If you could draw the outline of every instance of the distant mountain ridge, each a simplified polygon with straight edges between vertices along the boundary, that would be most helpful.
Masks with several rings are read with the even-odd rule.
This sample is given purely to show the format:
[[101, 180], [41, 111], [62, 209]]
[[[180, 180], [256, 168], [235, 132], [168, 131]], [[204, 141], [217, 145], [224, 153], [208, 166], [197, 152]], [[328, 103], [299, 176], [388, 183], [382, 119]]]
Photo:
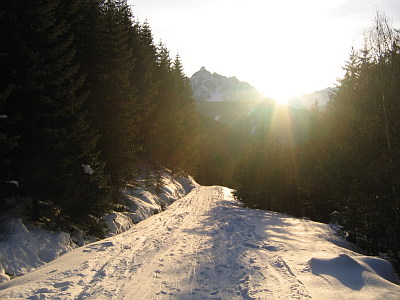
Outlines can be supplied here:
[[226, 77], [219, 74], [209, 72], [204, 66], [199, 71], [195, 72], [190, 78], [190, 82], [196, 102], [209, 102], [232, 101], [239, 101], [252, 102], [260, 100], [262, 97], [260, 93], [252, 86], [249, 83], [240, 81], [235, 77]]
[[[231, 77], [227, 77], [214, 72], [214, 73], [209, 72], [205, 67], [201, 67], [201, 69], [193, 74], [190, 79], [190, 83], [193, 93], [194, 98], [197, 103], [208, 102], [256, 102], [261, 100], [264, 98], [257, 89], [249, 84], [249, 83], [238, 80], [235, 76]], [[333, 87], [329, 87], [309, 94], [304, 94], [290, 98], [288, 101], [288, 106], [301, 109], [310, 109], [315, 103], [317, 100], [319, 107], [325, 107], [332, 96], [338, 89]]]
[[310, 109], [316, 102], [317, 101], [319, 107], [325, 107], [330, 99], [331, 99], [333, 94], [337, 93], [337, 88], [333, 87], [329, 87], [322, 90], [316, 91], [312, 93], [308, 94], [303, 94], [292, 98], [288, 100], [288, 105], [294, 108], [306, 109]]

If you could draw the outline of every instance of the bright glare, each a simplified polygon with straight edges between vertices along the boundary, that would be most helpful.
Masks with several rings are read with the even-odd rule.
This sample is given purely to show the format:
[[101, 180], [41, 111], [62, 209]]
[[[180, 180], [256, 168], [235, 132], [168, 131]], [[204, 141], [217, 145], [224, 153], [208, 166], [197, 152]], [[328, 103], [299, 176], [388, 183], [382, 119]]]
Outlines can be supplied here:
[[275, 102], [278, 104], [283, 105], [287, 105], [288, 103], [288, 99], [286, 99], [274, 98]]
[[[341, 65], [347, 57], [351, 47], [350, 43], [331, 43], [331, 38], [337, 35], [336, 30], [340, 29], [340, 25], [334, 27], [326, 22], [326, 14], [337, 5], [339, 5], [345, 1], [324, 1], [316, 0], [294, 1], [271, 1], [249, 0], [249, 5], [243, 7], [238, 0], [230, 9], [231, 13], [224, 16], [224, 23], [234, 24], [232, 30], [226, 30], [230, 41], [239, 41], [231, 47], [243, 55], [234, 61], [220, 59], [214, 63], [221, 68], [213, 68], [217, 73], [224, 74], [219, 70], [227, 69], [232, 70], [227, 75], [235, 75], [241, 80], [247, 81], [254, 86], [263, 94], [277, 101], [281, 104], [286, 104], [288, 99], [303, 93], [308, 93], [331, 86], [334, 84], [341, 71]], [[336, 66], [328, 66], [332, 57], [337, 57], [337, 53], [344, 53], [343, 57]], [[235, 24], [234, 20], [242, 19], [244, 15], [251, 16], [244, 21]], [[220, 37], [215, 37], [213, 43], [217, 44]], [[216, 57], [224, 57], [222, 51]], [[341, 48], [344, 44], [346, 48], [343, 52]], [[227, 5], [224, 1], [219, 4]]]
[[386, 1], [376, 0], [355, 1], [343, 0], [282, 0], [278, 1], [260, 0], [171, 0], [167, 1], [153, 0], [129, 0], [134, 6], [134, 14], [142, 21], [147, 18], [153, 30], [156, 41], [161, 38], [171, 50], [171, 55], [179, 52], [186, 73], [189, 77], [203, 66], [210, 70], [225, 76], [235, 76], [240, 80], [248, 82], [268, 97], [284, 102], [289, 98], [305, 93], [309, 93], [332, 86], [336, 83], [336, 79], [343, 75], [342, 67], [349, 56], [352, 47], [362, 35], [364, 29], [370, 25], [376, 9], [382, 9], [395, 23], [400, 21], [400, 5], [384, 7]]

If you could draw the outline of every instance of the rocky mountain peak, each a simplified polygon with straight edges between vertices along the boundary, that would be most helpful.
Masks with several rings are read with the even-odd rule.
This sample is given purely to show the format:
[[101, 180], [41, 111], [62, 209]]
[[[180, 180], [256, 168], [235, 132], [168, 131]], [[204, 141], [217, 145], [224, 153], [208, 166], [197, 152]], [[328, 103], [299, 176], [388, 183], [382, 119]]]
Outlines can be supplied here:
[[227, 77], [214, 72], [214, 73], [209, 72], [203, 65], [200, 70], [194, 73], [190, 79], [190, 83], [193, 91], [194, 97], [197, 102], [208, 102], [231, 101], [256, 101], [260, 99], [261, 95], [256, 89], [246, 82], [239, 81], [236, 77]]

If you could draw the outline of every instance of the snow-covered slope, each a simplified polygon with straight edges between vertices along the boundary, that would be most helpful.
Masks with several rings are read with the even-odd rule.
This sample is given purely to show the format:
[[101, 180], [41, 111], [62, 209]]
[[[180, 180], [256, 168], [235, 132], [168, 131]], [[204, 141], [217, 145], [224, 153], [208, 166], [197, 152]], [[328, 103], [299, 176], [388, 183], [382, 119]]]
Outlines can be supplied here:
[[256, 101], [261, 99], [261, 96], [256, 89], [246, 82], [239, 81], [236, 77], [226, 77], [215, 73], [211, 73], [203, 67], [201, 69], [193, 74], [190, 79], [190, 83], [193, 91], [194, 97], [197, 102], [208, 102], [231, 101]]
[[74, 250], [29, 274], [0, 285], [0, 299], [11, 299], [17, 298], [26, 299], [364, 299], [400, 299], [400, 288], [397, 284], [391, 265], [382, 259], [362, 256], [350, 250], [351, 246], [344, 241], [327, 225], [275, 213], [243, 208], [232, 196], [230, 188], [215, 187], [198, 187], [182, 199], [176, 201], [165, 211], [143, 221], [124, 233]]
[[[97, 240], [95, 237], [86, 235], [81, 231], [75, 228], [71, 228], [70, 232], [53, 232], [39, 228], [33, 225], [24, 224], [21, 219], [10, 216], [1, 215], [0, 225], [6, 226], [7, 233], [0, 235], [0, 283], [10, 280], [10, 277], [20, 276], [28, 273], [42, 265], [51, 261], [63, 254], [76, 248]], [[127, 230], [137, 223], [151, 216], [160, 212], [173, 202], [187, 194], [196, 184], [192, 178], [174, 177], [170, 172], [165, 172], [160, 179], [162, 185], [161, 190], [157, 192], [136, 187], [129, 186], [123, 191], [123, 195], [127, 210], [126, 212], [113, 212], [103, 218], [108, 228], [107, 236], [113, 236], [121, 233]]]

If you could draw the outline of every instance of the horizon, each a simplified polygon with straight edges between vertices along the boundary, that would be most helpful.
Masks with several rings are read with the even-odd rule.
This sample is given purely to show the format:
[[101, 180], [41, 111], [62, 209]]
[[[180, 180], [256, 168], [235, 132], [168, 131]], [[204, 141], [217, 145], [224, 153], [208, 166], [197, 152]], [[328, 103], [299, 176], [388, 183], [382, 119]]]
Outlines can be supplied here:
[[400, 4], [394, 0], [333, 0], [327, 1], [309, 0], [300, 2], [289, 0], [279, 2], [255, 0], [238, 0], [192, 1], [172, 0], [167, 3], [156, 0], [129, 0], [127, 4], [132, 5], [135, 18], [141, 22], [148, 20], [156, 42], [162, 40], [171, 51], [171, 56], [180, 55], [185, 73], [189, 77], [203, 66], [208, 70], [227, 77], [235, 77], [250, 84], [265, 96], [283, 102], [293, 97], [332, 87], [344, 74], [343, 68], [353, 46], [357, 49], [363, 44], [363, 32], [370, 27], [373, 22], [376, 11], [382, 11], [396, 28], [400, 25]]

